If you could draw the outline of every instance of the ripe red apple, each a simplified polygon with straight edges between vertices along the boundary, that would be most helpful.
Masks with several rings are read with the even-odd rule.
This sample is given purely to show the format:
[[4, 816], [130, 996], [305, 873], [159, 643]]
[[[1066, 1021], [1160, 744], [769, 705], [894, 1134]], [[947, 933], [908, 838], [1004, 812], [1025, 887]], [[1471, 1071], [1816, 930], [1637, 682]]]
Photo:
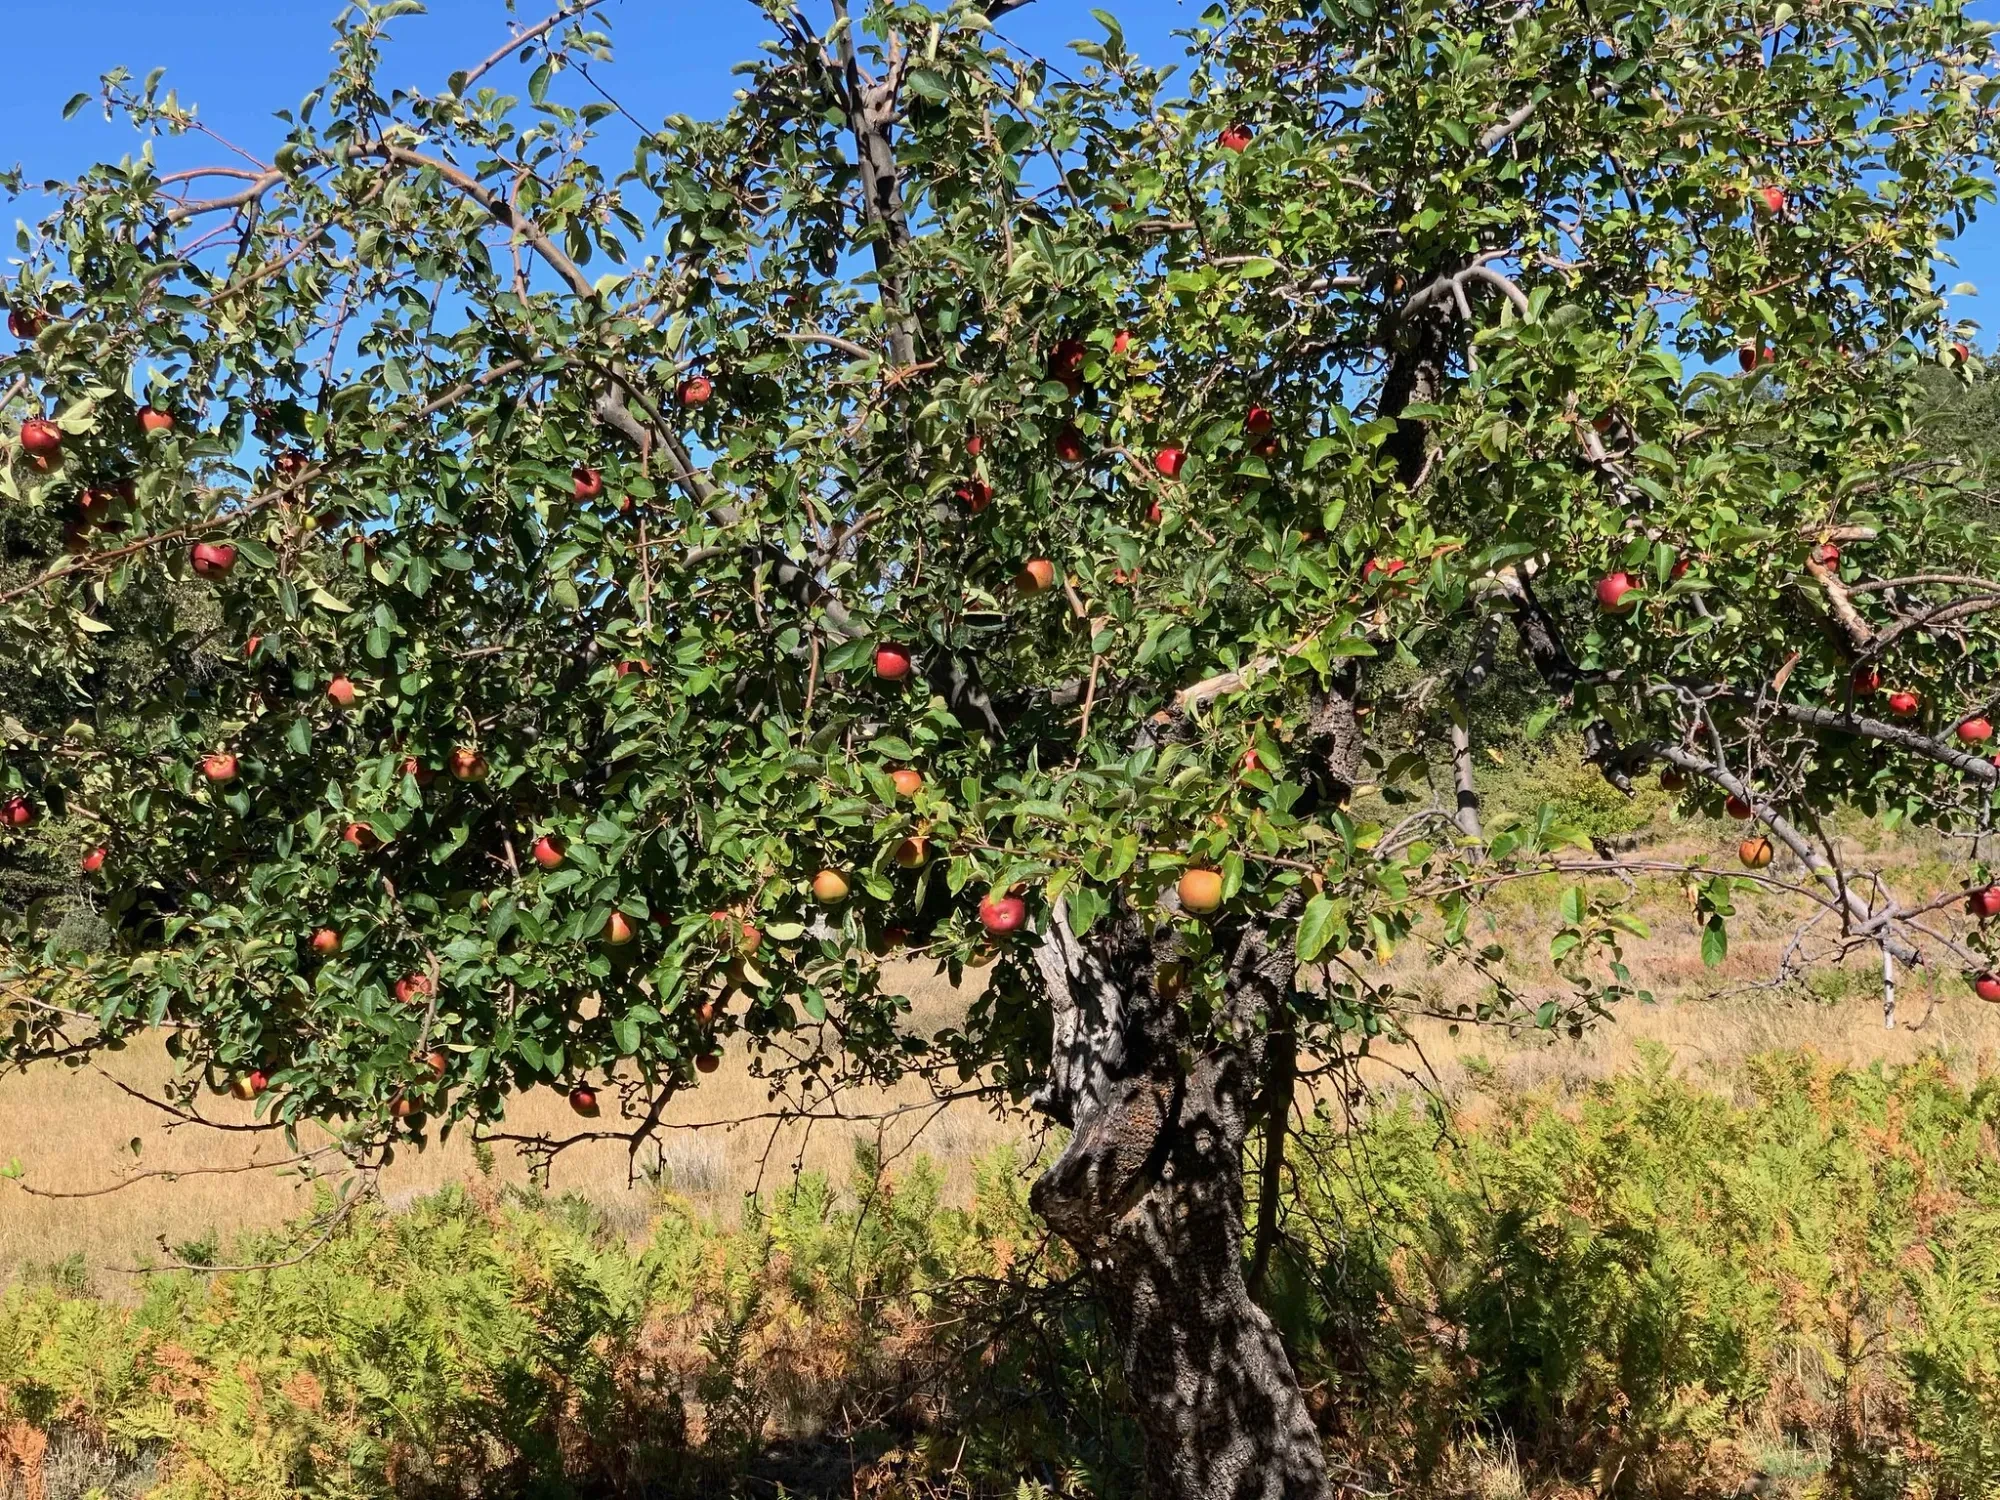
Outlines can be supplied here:
[[1003, 936], [1017, 931], [1025, 924], [1027, 913], [1025, 902], [1020, 898], [1009, 895], [997, 896], [990, 891], [981, 901], [978, 911], [979, 919], [985, 931], [992, 936]]
[[650, 675], [650, 664], [644, 661], [632, 660], [618, 662], [614, 670], [617, 678], [623, 679], [635, 672], [645, 675]]
[[1027, 595], [1036, 595], [1052, 589], [1055, 575], [1052, 562], [1044, 558], [1034, 558], [1027, 561], [1014, 579], [1016, 590]]
[[1969, 892], [1965, 903], [1968, 913], [1983, 920], [2000, 914], [2000, 886], [1989, 884]]
[[1407, 565], [1406, 560], [1399, 558], [1380, 559], [1370, 558], [1365, 562], [1362, 572], [1363, 583], [1371, 583], [1379, 575], [1391, 577], [1403, 570]]
[[95, 873], [103, 868], [108, 852], [105, 846], [97, 846], [87, 853], [81, 861], [81, 868], [84, 873]]
[[813, 896], [821, 905], [834, 906], [844, 901], [850, 892], [848, 882], [840, 873], [830, 869], [823, 869], [814, 876], [811, 886]]
[[327, 699], [338, 709], [346, 709], [354, 704], [357, 694], [355, 686], [350, 679], [344, 676], [337, 676], [330, 681], [326, 690]]
[[927, 861], [929, 852], [927, 839], [920, 836], [913, 836], [900, 840], [893, 852], [894, 863], [903, 868], [919, 868]]
[[571, 1090], [568, 1096], [568, 1101], [573, 1111], [580, 1116], [587, 1118], [596, 1118], [599, 1113], [598, 1099], [593, 1089], [580, 1085]]
[[1757, 190], [1758, 195], [1768, 212], [1775, 215], [1782, 212], [1786, 203], [1786, 195], [1782, 189], [1774, 185], [1764, 185]]
[[138, 418], [142, 430], [148, 435], [173, 430], [175, 423], [174, 418], [171, 413], [150, 406], [141, 408]]
[[913, 797], [924, 783], [920, 773], [910, 768], [899, 768], [890, 775], [899, 797]]
[[1739, 347], [1738, 357], [1741, 369], [1746, 372], [1753, 371], [1760, 364], [1768, 364], [1775, 361], [1776, 355], [1773, 346], [1745, 343]]
[[1763, 869], [1772, 862], [1773, 850], [1770, 840], [1761, 836], [1745, 839], [1739, 846], [1739, 859], [1746, 868], [1755, 869]]
[[42, 318], [33, 311], [22, 308], [16, 308], [9, 311], [7, 322], [8, 331], [12, 336], [25, 341], [31, 341], [36, 338], [44, 325]]
[[432, 994], [432, 984], [428, 974], [416, 973], [405, 976], [396, 982], [393, 991], [396, 1001], [409, 1006], [427, 998]]
[[313, 951], [322, 954], [329, 954], [338, 950], [340, 943], [340, 935], [336, 930], [329, 928], [320, 928], [313, 933], [310, 944]]
[[1851, 687], [1856, 696], [1871, 696], [1879, 690], [1881, 683], [1880, 672], [1872, 666], [1862, 666], [1854, 668], [1850, 678]]
[[1971, 357], [1971, 351], [1968, 345], [1963, 342], [1954, 342], [1951, 346], [1952, 352], [1960, 364], [1968, 363]]
[[1956, 728], [1956, 734], [1960, 741], [1967, 744], [1975, 744], [1991, 739], [1994, 728], [1986, 718], [1975, 716], [1962, 721]]
[[1072, 465], [1083, 462], [1087, 451], [1083, 434], [1075, 426], [1066, 426], [1058, 432], [1054, 441], [1054, 451], [1061, 462]]
[[237, 1099], [247, 1102], [254, 1101], [268, 1088], [268, 1077], [262, 1070], [254, 1070], [246, 1074], [239, 1075], [232, 1081], [231, 1092]]
[[963, 482], [954, 488], [954, 497], [960, 501], [971, 514], [980, 514], [989, 506], [993, 497], [993, 488], [984, 481], [974, 479]]
[[1749, 803], [1734, 795], [1730, 795], [1725, 801], [1725, 810], [1729, 817], [1739, 820], [1749, 820], [1754, 814], [1754, 810]]
[[1208, 915], [1219, 909], [1223, 900], [1223, 883], [1220, 873], [1211, 869], [1196, 867], [1186, 870], [1180, 878], [1177, 889], [1181, 905], [1184, 910], [1195, 915]]
[[1169, 479], [1175, 479], [1184, 467], [1186, 455], [1184, 450], [1176, 446], [1166, 446], [1157, 452], [1154, 459], [1154, 466], [1157, 472]]
[[202, 763], [203, 774], [212, 783], [225, 783], [236, 779], [239, 770], [238, 759], [233, 753], [219, 752], [206, 756]]
[[622, 912], [614, 910], [606, 920], [602, 935], [606, 944], [612, 946], [620, 946], [630, 942], [636, 933], [630, 921]]
[[404, 757], [399, 764], [398, 775], [412, 777], [420, 787], [427, 787], [434, 782], [436, 773], [424, 765], [416, 757]]
[[1276, 434], [1267, 434], [1251, 444], [1251, 451], [1254, 456], [1264, 460], [1274, 459], [1279, 451], [1279, 442]]
[[535, 840], [532, 846], [532, 855], [538, 865], [545, 869], [553, 869], [561, 865], [564, 859], [564, 848], [560, 842], [551, 836], [543, 835]]
[[1920, 709], [1920, 696], [1910, 691], [1898, 691], [1890, 694], [1888, 700], [1888, 706], [1892, 715], [1899, 718], [1913, 717]]
[[1595, 588], [1596, 597], [1602, 611], [1613, 614], [1623, 614], [1629, 612], [1638, 601], [1629, 597], [1640, 590], [1640, 584], [1627, 573], [1618, 570], [1599, 580]]
[[1051, 349], [1048, 360], [1048, 368], [1056, 377], [1074, 376], [1081, 372], [1087, 359], [1087, 346], [1079, 339], [1068, 338], [1058, 341]]
[[698, 1071], [704, 1074], [712, 1074], [717, 1071], [720, 1065], [721, 1058], [719, 1052], [709, 1051], [696, 1055], [695, 1064]]
[[1263, 435], [1272, 429], [1274, 418], [1271, 411], [1260, 405], [1252, 405], [1247, 411], [1244, 424], [1247, 431], [1254, 435]]
[[1609, 433], [1615, 423], [1615, 417], [1609, 412], [1603, 412], [1594, 417], [1591, 424], [1594, 432], [1601, 436]]
[[252, 635], [245, 642], [243, 654], [246, 659], [254, 657], [261, 643], [262, 637], [258, 635]]
[[1123, 357], [1127, 355], [1132, 341], [1132, 336], [1129, 330], [1121, 329], [1115, 335], [1111, 348], [1111, 352], [1114, 357]]
[[603, 480], [600, 470], [580, 465], [573, 469], [573, 497], [581, 502], [597, 499], [603, 492]]
[[342, 834], [343, 841], [361, 851], [371, 850], [379, 845], [380, 840], [370, 825], [358, 821], [347, 823]]
[[449, 754], [448, 769], [454, 778], [461, 781], [483, 781], [489, 773], [490, 768], [485, 758], [473, 749], [466, 747], [457, 747]]
[[197, 543], [191, 547], [189, 556], [192, 569], [196, 575], [205, 579], [219, 579], [226, 576], [233, 568], [236, 560], [236, 548], [229, 544]]
[[877, 647], [874, 659], [875, 675], [880, 679], [888, 681], [899, 681], [907, 677], [911, 670], [911, 660], [906, 650], [896, 644], [884, 644]]
[[1990, 1003], [2000, 1003], [2000, 977], [1990, 973], [1983, 973], [1975, 979], [1973, 987], [1979, 998]]
[[23, 797], [14, 795], [0, 809], [0, 822], [9, 827], [20, 828], [28, 827], [34, 822], [36, 814], [32, 804]]
[[391, 1115], [398, 1119], [409, 1119], [421, 1113], [420, 1108], [414, 1100], [404, 1095], [398, 1095], [391, 1104]]
[[1156, 499], [1151, 502], [1148, 508], [1146, 517], [1149, 522], [1156, 525], [1161, 523], [1163, 519], [1163, 509], [1160, 501]]
[[1219, 135], [1218, 142], [1223, 149], [1233, 152], [1243, 152], [1253, 139], [1253, 130], [1248, 124], [1239, 122], [1231, 125], [1223, 130]]
[[425, 1054], [421, 1060], [436, 1079], [443, 1079], [448, 1068], [448, 1057], [441, 1051], [434, 1050]]
[[23, 451], [31, 456], [44, 458], [52, 456], [60, 450], [63, 436], [60, 429], [53, 423], [41, 418], [31, 418], [24, 422], [20, 430], [20, 441]]
[[1670, 569], [1670, 582], [1677, 582], [1686, 575], [1690, 567], [1690, 559], [1683, 557], [1677, 557]]
[[706, 375], [694, 375], [682, 381], [678, 387], [677, 398], [682, 407], [690, 408], [702, 405], [712, 399], [713, 387], [711, 380]]
[[1815, 551], [1814, 557], [1819, 564], [1828, 568], [1837, 568], [1841, 558], [1840, 549], [1834, 544], [1829, 542], [1819, 545]]
[[1254, 772], [1262, 769], [1261, 760], [1256, 749], [1252, 746], [1244, 750], [1239, 758], [1239, 768], [1245, 772]]
[[983, 439], [980, 434], [974, 433], [967, 438], [964, 447], [965, 453], [971, 457], [977, 457], [983, 449]]

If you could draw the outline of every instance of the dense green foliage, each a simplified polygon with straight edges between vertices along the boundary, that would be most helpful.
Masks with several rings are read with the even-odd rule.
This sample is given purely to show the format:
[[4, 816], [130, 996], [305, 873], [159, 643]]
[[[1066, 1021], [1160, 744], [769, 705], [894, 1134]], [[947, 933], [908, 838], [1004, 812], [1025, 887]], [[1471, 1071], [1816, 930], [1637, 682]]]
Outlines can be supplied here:
[[[642, 1249], [614, 1243], [580, 1204], [453, 1191], [396, 1216], [369, 1211], [305, 1264], [256, 1274], [151, 1279], [135, 1308], [46, 1281], [0, 1298], [0, 1434], [15, 1419], [151, 1457], [171, 1500], [694, 1493], [746, 1471], [852, 1494], [841, 1460], [862, 1463], [873, 1494], [1131, 1493], [1133, 1454], [1094, 1321], [1062, 1290], [1068, 1264], [1040, 1244], [1011, 1158], [988, 1163], [971, 1209], [943, 1207], [924, 1168], [888, 1181], [864, 1159], [846, 1194], [810, 1178], [729, 1232], [702, 1225], [669, 1198]], [[1934, 1062], [1895, 1071], [1843, 1072], [1809, 1056], [1774, 1055], [1748, 1065], [1731, 1100], [1650, 1067], [1569, 1099], [1501, 1093], [1447, 1130], [1423, 1108], [1389, 1108], [1355, 1136], [1317, 1127], [1294, 1156], [1302, 1190], [1273, 1298], [1332, 1446], [1372, 1480], [1453, 1493], [1485, 1455], [1514, 1453], [1530, 1486], [1575, 1482], [1632, 1495], [1714, 1494], [1760, 1468], [1785, 1488], [1816, 1478], [1827, 1496], [1991, 1496], [2000, 1476], [2000, 1079], [1967, 1088]], [[275, 1256], [313, 1233], [305, 1226], [240, 1247]]]

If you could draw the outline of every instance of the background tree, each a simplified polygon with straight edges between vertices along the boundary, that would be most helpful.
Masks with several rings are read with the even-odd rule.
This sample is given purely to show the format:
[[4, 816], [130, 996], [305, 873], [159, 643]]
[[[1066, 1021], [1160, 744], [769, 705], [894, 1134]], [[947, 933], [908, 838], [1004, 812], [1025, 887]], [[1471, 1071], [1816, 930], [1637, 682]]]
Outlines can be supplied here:
[[[592, 145], [618, 106], [583, 76], [609, 52], [594, 5], [571, 4], [431, 94], [381, 94], [374, 76], [399, 1], [345, 11], [336, 68], [264, 159], [163, 176], [145, 154], [64, 185], [13, 276], [6, 485], [9, 820], [67, 812], [117, 940], [98, 956], [72, 954], [33, 907], [9, 915], [17, 1062], [167, 1023], [190, 1077], [233, 1078], [279, 1121], [347, 1120], [357, 1154], [501, 1114], [510, 1092], [554, 1085], [635, 1144], [734, 1032], [805, 1089], [917, 1069], [1028, 1102], [1072, 1132], [1033, 1197], [1106, 1297], [1161, 1495], [1323, 1495], [1328, 1487], [1310, 1413], [1244, 1272], [1243, 1159], [1265, 1128], [1253, 1276], [1270, 1252], [1294, 1059], [1379, 1027], [1375, 961], [1413, 941], [1459, 971], [1468, 1019], [1512, 1003], [1478, 912], [1484, 891], [1526, 872], [1614, 870], [1553, 821], [1485, 836], [1471, 773], [1471, 703], [1508, 640], [1617, 786], [1656, 762], [1697, 806], [1725, 799], [1792, 853], [1828, 944], [1983, 970], [1986, 952], [1847, 869], [1818, 821], [1836, 802], [1964, 827], [1991, 805], [1992, 543], [1912, 436], [1920, 371], [1970, 362], [1930, 267], [1990, 188], [1994, 83], [1988, 33], [1956, 4], [1283, 5], [1203, 14], [1179, 93], [1104, 23], [1071, 72], [1014, 52], [974, 9], [768, 7], [773, 37], [725, 119], [648, 128], [622, 171]], [[1564, 899], [1550, 950], [1574, 989], [1541, 1023], [1578, 1025], [1630, 990], [1616, 942], [1637, 920], [1581, 881]], [[915, 1037], [877, 959], [904, 947], [951, 970], [993, 964], [961, 1027]], [[185, 674], [120, 676], [112, 644], [171, 618]], [[172, 96], [112, 74], [104, 102], [154, 133], [195, 126]], [[1725, 943], [1732, 879], [1693, 871], [1713, 957]], [[1372, 737], [1390, 703], [1448, 726], [1412, 749]], [[1418, 795], [1428, 759], [1452, 766], [1455, 803]], [[1381, 790], [1396, 818], [1349, 814], [1360, 788]]]

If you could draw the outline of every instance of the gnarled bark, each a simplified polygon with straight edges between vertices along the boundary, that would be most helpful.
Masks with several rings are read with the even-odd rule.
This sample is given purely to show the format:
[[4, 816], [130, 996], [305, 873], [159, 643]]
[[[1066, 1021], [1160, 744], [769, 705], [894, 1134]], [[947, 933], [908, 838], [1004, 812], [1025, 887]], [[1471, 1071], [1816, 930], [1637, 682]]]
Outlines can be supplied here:
[[1145, 1437], [1149, 1490], [1159, 1500], [1314, 1500], [1329, 1493], [1319, 1437], [1276, 1330], [1249, 1292], [1243, 1269], [1243, 1157], [1260, 1075], [1273, 987], [1290, 984], [1289, 962], [1266, 951], [1260, 935], [1246, 936], [1232, 973], [1232, 997], [1222, 1035], [1191, 1056], [1173, 997], [1161, 994], [1159, 963], [1135, 920], [1123, 913], [1087, 945], [1070, 934], [1058, 911], [1055, 929], [1038, 955], [1057, 1012], [1057, 1054], [1044, 1107], [1075, 1126], [1069, 1146], [1034, 1186], [1031, 1205], [1079, 1254], [1111, 1317], [1131, 1398]]

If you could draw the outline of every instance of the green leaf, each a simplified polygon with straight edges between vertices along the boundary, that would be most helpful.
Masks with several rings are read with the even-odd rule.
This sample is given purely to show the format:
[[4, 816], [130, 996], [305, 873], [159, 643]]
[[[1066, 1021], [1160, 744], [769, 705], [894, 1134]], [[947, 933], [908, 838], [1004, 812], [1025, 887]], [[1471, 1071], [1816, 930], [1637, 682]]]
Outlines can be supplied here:
[[1315, 962], [1339, 931], [1335, 923], [1336, 903], [1326, 892], [1320, 892], [1311, 899], [1299, 919], [1295, 945], [1297, 959], [1301, 963]]
[[1726, 926], [1721, 915], [1712, 915], [1703, 928], [1701, 948], [1704, 965], [1711, 968], [1719, 966], [1727, 957], [1728, 945]]

